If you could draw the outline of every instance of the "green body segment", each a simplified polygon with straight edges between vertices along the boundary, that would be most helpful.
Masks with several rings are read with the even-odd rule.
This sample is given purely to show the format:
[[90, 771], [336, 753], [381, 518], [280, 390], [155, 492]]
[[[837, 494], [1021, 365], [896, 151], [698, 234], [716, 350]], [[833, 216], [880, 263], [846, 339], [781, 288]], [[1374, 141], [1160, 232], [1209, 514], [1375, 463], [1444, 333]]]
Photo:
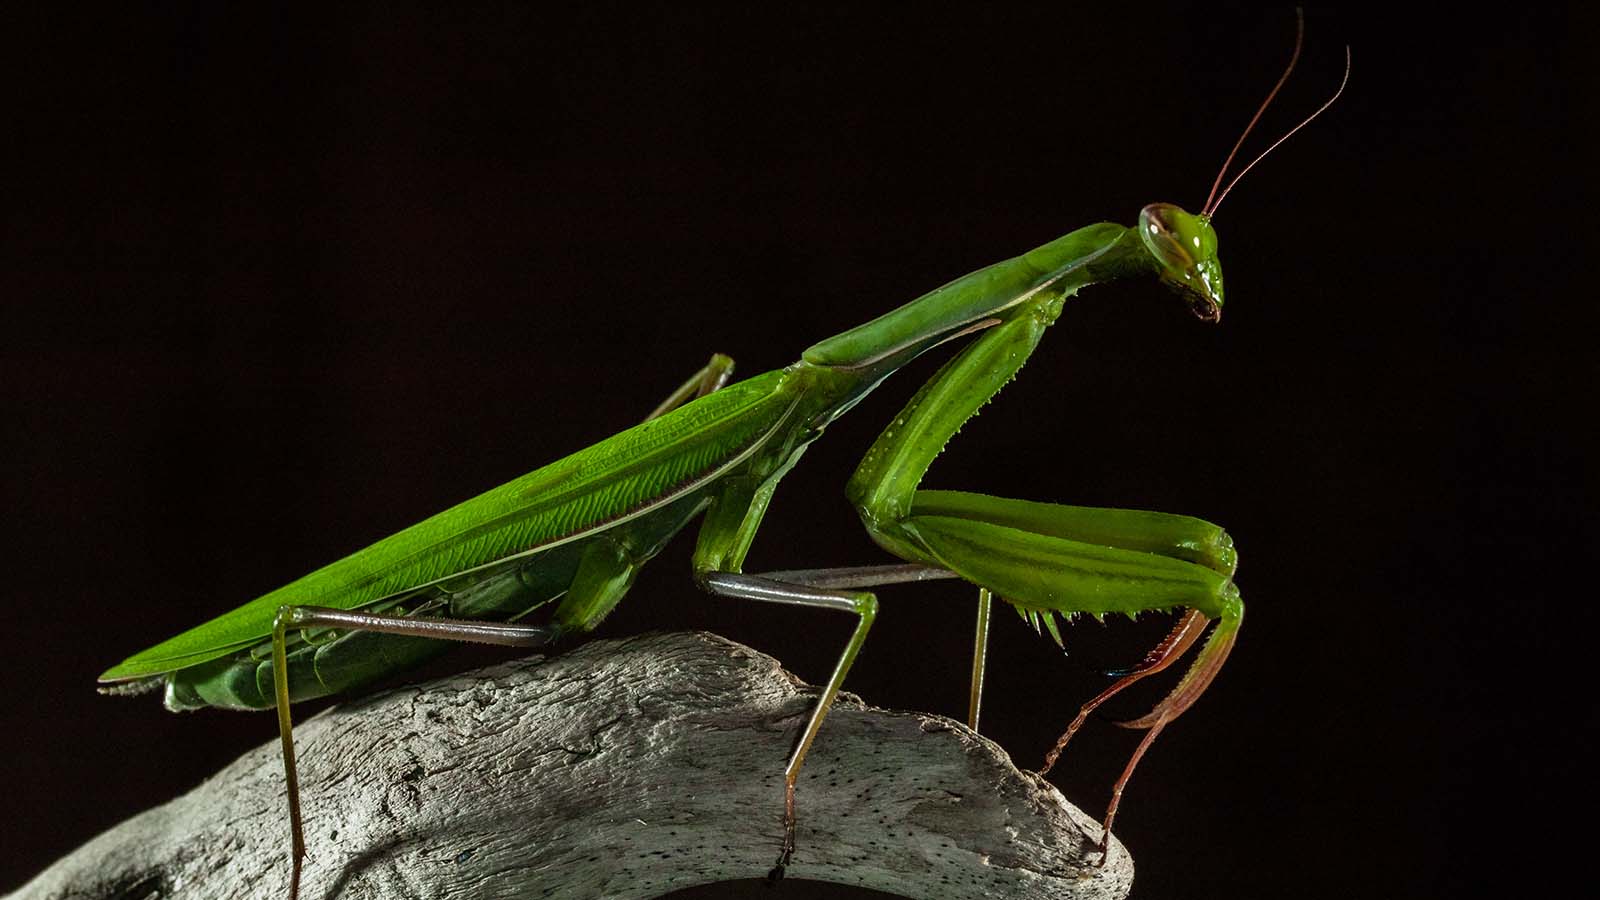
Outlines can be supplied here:
[[945, 517], [986, 520], [991, 523], [1041, 535], [1069, 538], [1099, 545], [1166, 556], [1195, 563], [1229, 577], [1237, 567], [1237, 555], [1230, 536], [1221, 527], [1198, 518], [1150, 511], [1074, 506], [995, 497], [960, 491], [922, 490], [917, 492], [912, 512], [913, 517]]
[[1231, 539], [1221, 527], [1192, 517], [1142, 511], [1049, 504], [952, 491], [917, 491], [910, 514], [900, 526], [933, 563], [957, 571], [1028, 610], [1100, 615], [1190, 608], [1216, 619], [1224, 614], [1236, 561]]
[[974, 519], [913, 515], [903, 525], [933, 559], [1022, 608], [1045, 611], [1130, 614], [1186, 608], [1197, 609], [1213, 618], [1220, 615], [1228, 577], [1201, 566], [1158, 555], [1051, 536]]
[[[627, 531], [627, 542], [644, 550], [656, 548], [684, 524], [720, 476], [771, 437], [793, 403], [778, 386], [785, 373], [775, 371], [728, 387], [660, 418], [642, 424], [445, 511], [133, 657], [100, 676], [103, 682], [177, 673], [181, 705], [272, 706], [266, 644], [277, 608], [288, 604], [426, 613], [468, 618], [511, 619], [565, 592], [578, 567], [585, 540], [604, 531]], [[424, 659], [441, 642], [374, 634], [349, 634], [323, 646], [299, 646], [291, 662], [293, 692], [300, 697], [330, 693]], [[307, 678], [314, 668], [345, 677]]]
[[1019, 306], [1038, 301], [1042, 293], [1058, 297], [1070, 294], [1091, 280], [1104, 280], [1149, 269], [1150, 265], [1129, 228], [1103, 222], [1074, 231], [1022, 255], [973, 271], [874, 320], [808, 347], [801, 358], [815, 366], [858, 367], [891, 359], [909, 348], [926, 349], [927, 342], [940, 340], [986, 318], [1011, 318]]
[[[846, 489], [868, 532], [879, 545], [899, 557], [952, 571], [1026, 611], [1095, 614], [1194, 609], [1211, 618], [1223, 617], [1236, 593], [1230, 581], [1236, 561], [1230, 538], [1215, 525], [1189, 517], [1021, 501], [970, 493], [919, 490], [927, 470], [961, 426], [1018, 374], [1070, 297], [1087, 284], [1144, 272], [1175, 278], [1173, 266], [1194, 267], [1193, 257], [1170, 252], [1165, 259], [1152, 255], [1149, 240], [1119, 226], [1097, 225], [1068, 235], [1005, 264], [975, 273], [987, 282], [1006, 281], [1019, 292], [1011, 304], [991, 315], [996, 321], [927, 381], [866, 453]], [[913, 304], [811, 350], [807, 356], [832, 350], [873, 326], [888, 331], [922, 312]], [[1140, 224], [1179, 219], [1181, 211], [1146, 209]], [[965, 285], [960, 279], [940, 291], [959, 293]]]
[[[161, 683], [168, 708], [277, 708], [292, 848], [291, 898], [296, 895], [306, 848], [290, 708], [293, 701], [351, 690], [419, 663], [458, 639], [540, 648], [568, 633], [592, 631], [628, 592], [641, 567], [695, 518], [704, 516], [692, 560], [698, 583], [712, 594], [853, 613], [857, 621], [784, 769], [784, 842], [774, 873], [781, 874], [795, 847], [795, 789], [801, 766], [877, 615], [878, 598], [860, 587], [953, 574], [980, 588], [980, 635], [992, 596], [1008, 601], [1031, 624], [1061, 643], [1056, 614], [1190, 610], [1144, 663], [1086, 705], [1046, 759], [1046, 769], [1097, 704], [1182, 654], [1211, 620], [1218, 624], [1173, 693], [1133, 725], [1150, 731], [1116, 785], [1104, 824], [1106, 842], [1126, 778], [1152, 738], [1203, 694], [1229, 653], [1243, 616], [1231, 543], [1222, 529], [1189, 517], [1065, 506], [919, 488], [924, 476], [951, 436], [1018, 373], [1070, 297], [1087, 284], [1136, 275], [1155, 275], [1184, 295], [1201, 318], [1215, 321], [1221, 310], [1221, 275], [1209, 222], [1172, 206], [1151, 204], [1133, 229], [1106, 223], [1081, 228], [1019, 256], [963, 276], [877, 319], [809, 347], [794, 365], [721, 388], [732, 361], [719, 355], [671, 394], [646, 422], [469, 500], [150, 649], [102, 673], [101, 681]], [[742, 566], [779, 482], [829, 424], [914, 357], [949, 340], [971, 336], [971, 342], [924, 384], [867, 451], [845, 491], [870, 536], [885, 550], [913, 564], [743, 575]], [[975, 722], [985, 654], [981, 638], [974, 656], [971, 716]], [[557, 604], [546, 625], [518, 621], [546, 604]]]
[[[903, 559], [946, 568], [1022, 607], [1097, 612], [1192, 607], [1216, 616], [1232, 570], [1231, 550], [1222, 531], [1197, 520], [917, 490], [923, 475], [951, 435], [1019, 370], [1071, 294], [1090, 283], [1163, 270], [1135, 229], [1100, 223], [1079, 229], [1022, 255], [963, 276], [871, 322], [815, 344], [791, 367], [738, 382], [458, 505], [140, 654], [103, 673], [102, 682], [164, 677], [169, 707], [269, 708], [275, 702], [269, 637], [279, 607], [304, 605], [395, 614], [510, 621], [559, 599], [552, 623], [563, 632], [591, 630], [626, 592], [639, 568], [695, 517], [706, 513], [693, 561], [698, 574], [739, 571], [778, 482], [828, 424], [910, 359], [948, 339], [977, 331], [977, 338], [930, 379], [867, 453], [847, 490], [874, 540]], [[413, 665], [445, 646], [441, 641], [368, 632], [301, 629], [287, 634], [288, 689], [292, 700], [334, 693]]]

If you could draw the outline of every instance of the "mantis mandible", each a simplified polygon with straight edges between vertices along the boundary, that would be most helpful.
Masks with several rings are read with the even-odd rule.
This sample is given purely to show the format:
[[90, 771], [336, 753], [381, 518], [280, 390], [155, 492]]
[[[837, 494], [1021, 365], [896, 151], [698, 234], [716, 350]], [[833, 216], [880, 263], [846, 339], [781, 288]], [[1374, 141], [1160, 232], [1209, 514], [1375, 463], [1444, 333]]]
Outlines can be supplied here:
[[[1192, 516], [1054, 504], [919, 487], [925, 473], [956, 431], [1018, 373], [1070, 297], [1085, 287], [1116, 279], [1153, 276], [1176, 291], [1202, 321], [1218, 322], [1225, 298], [1212, 215], [1240, 175], [1219, 193], [1236, 144], [1199, 215], [1165, 202], [1144, 206], [1134, 226], [1096, 223], [954, 280], [863, 325], [815, 343], [788, 367], [729, 384], [733, 360], [716, 354], [640, 424], [443, 512], [125, 660], [99, 676], [116, 693], [163, 689], [167, 708], [277, 709], [288, 790], [294, 896], [306, 853], [290, 714], [291, 702], [347, 691], [430, 657], [455, 640], [537, 649], [594, 630], [627, 592], [640, 568], [695, 519], [701, 519], [692, 565], [698, 586], [715, 595], [830, 610], [855, 617], [856, 624], [784, 767], [783, 840], [773, 874], [780, 877], [795, 850], [796, 785], [804, 760], [878, 613], [872, 586], [956, 577], [978, 587], [979, 613], [969, 719], [975, 728], [985, 664], [984, 642], [993, 597], [1009, 602], [1032, 627], [1062, 642], [1057, 616], [1179, 612], [1176, 625], [1142, 662], [1084, 705], [1045, 760], [1045, 773], [1092, 711], [1125, 687], [1167, 668], [1214, 626], [1178, 685], [1147, 714], [1122, 725], [1147, 731], [1113, 787], [1099, 848], [1105, 854], [1123, 789], [1152, 740], [1211, 685], [1235, 641], [1243, 616], [1233, 544], [1224, 529]], [[778, 483], [825, 428], [905, 364], [923, 353], [964, 338], [970, 341], [928, 380], [866, 452], [845, 491], [871, 538], [901, 563], [746, 574], [742, 566]], [[1239, 139], [1240, 145], [1290, 72], [1301, 48], [1298, 34], [1289, 66]], [[520, 621], [550, 603], [555, 609], [543, 625]], [[1287, 138], [1338, 98], [1340, 91], [1277, 142]]]

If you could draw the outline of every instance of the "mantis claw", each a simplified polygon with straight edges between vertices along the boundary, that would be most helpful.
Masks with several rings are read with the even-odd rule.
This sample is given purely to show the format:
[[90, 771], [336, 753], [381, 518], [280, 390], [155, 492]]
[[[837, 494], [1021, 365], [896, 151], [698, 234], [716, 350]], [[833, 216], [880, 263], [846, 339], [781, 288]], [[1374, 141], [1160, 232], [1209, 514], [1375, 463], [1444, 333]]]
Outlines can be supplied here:
[[1110, 831], [1105, 831], [1103, 836], [1097, 847], [1100, 857], [1098, 862], [1094, 863], [1095, 868], [1103, 868], [1106, 864], [1109, 858], [1109, 847]]
[[1047, 776], [1070, 740], [1099, 706], [1127, 687], [1148, 676], [1164, 670], [1180, 657], [1201, 634], [1209, 620], [1200, 612], [1191, 609], [1178, 622], [1165, 638], [1153, 648], [1141, 663], [1119, 676], [1119, 680], [1082, 706], [1078, 714], [1045, 757], [1044, 766], [1037, 772], [1041, 776]]

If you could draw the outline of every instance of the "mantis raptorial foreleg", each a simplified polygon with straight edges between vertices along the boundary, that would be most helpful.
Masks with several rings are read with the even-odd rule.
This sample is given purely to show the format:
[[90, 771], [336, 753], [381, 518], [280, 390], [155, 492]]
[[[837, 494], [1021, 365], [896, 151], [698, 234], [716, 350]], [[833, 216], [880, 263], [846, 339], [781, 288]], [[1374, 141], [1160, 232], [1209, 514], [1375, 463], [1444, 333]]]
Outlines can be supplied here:
[[1047, 299], [1026, 314], [987, 330], [924, 385], [869, 450], [847, 489], [872, 537], [886, 549], [906, 559], [953, 572], [981, 588], [978, 636], [974, 650], [971, 719], [976, 722], [984, 664], [988, 591], [1014, 604], [1037, 628], [1041, 622], [1058, 642], [1062, 640], [1054, 616], [1060, 614], [1188, 610], [1178, 625], [1141, 667], [1085, 706], [1047, 761], [1047, 767], [1090, 711], [1122, 688], [1169, 665], [1192, 643], [1212, 618], [1221, 622], [1177, 689], [1148, 715], [1125, 725], [1149, 729], [1115, 786], [1106, 816], [1101, 846], [1104, 852], [1122, 789], [1154, 736], [1198, 698], [1226, 657], [1244, 610], [1231, 579], [1237, 557], [1224, 530], [1196, 518], [1157, 513], [1039, 503], [960, 492], [919, 490], [924, 473], [961, 425], [1017, 374], [1060, 309]]
[[1210, 621], [1197, 611], [1192, 610], [1177, 622], [1167, 636], [1150, 651], [1139, 665], [1120, 676], [1115, 683], [1083, 705], [1077, 715], [1046, 756], [1038, 774], [1043, 776], [1048, 774], [1073, 736], [1100, 705], [1136, 682], [1164, 670], [1181, 657], [1206, 628]]

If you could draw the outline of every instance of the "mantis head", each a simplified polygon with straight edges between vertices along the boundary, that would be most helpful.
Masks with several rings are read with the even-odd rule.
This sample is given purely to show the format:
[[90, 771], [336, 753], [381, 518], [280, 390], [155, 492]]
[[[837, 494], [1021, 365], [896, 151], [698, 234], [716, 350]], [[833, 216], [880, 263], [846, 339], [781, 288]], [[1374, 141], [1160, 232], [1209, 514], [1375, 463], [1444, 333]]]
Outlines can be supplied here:
[[1245, 167], [1222, 189], [1222, 182], [1240, 147], [1290, 75], [1300, 54], [1304, 29], [1303, 13], [1297, 8], [1297, 34], [1289, 64], [1241, 134], [1217, 175], [1201, 214], [1192, 214], [1173, 204], [1155, 203], [1141, 209], [1138, 230], [1146, 248], [1157, 263], [1159, 277], [1185, 297], [1195, 314], [1204, 321], [1215, 322], [1220, 320], [1223, 297], [1222, 275], [1217, 255], [1217, 237], [1210, 223], [1222, 201], [1243, 176], [1274, 149], [1328, 108], [1341, 94], [1348, 81], [1351, 65], [1349, 47], [1346, 47], [1346, 67], [1343, 79], [1335, 93], [1316, 110], [1284, 134]]
[[1139, 217], [1138, 232], [1146, 248], [1157, 264], [1159, 277], [1184, 297], [1193, 312], [1203, 321], [1216, 322], [1220, 320], [1223, 297], [1222, 274], [1217, 254], [1217, 237], [1208, 216], [1192, 214], [1173, 204], [1155, 203], [1142, 208]]

